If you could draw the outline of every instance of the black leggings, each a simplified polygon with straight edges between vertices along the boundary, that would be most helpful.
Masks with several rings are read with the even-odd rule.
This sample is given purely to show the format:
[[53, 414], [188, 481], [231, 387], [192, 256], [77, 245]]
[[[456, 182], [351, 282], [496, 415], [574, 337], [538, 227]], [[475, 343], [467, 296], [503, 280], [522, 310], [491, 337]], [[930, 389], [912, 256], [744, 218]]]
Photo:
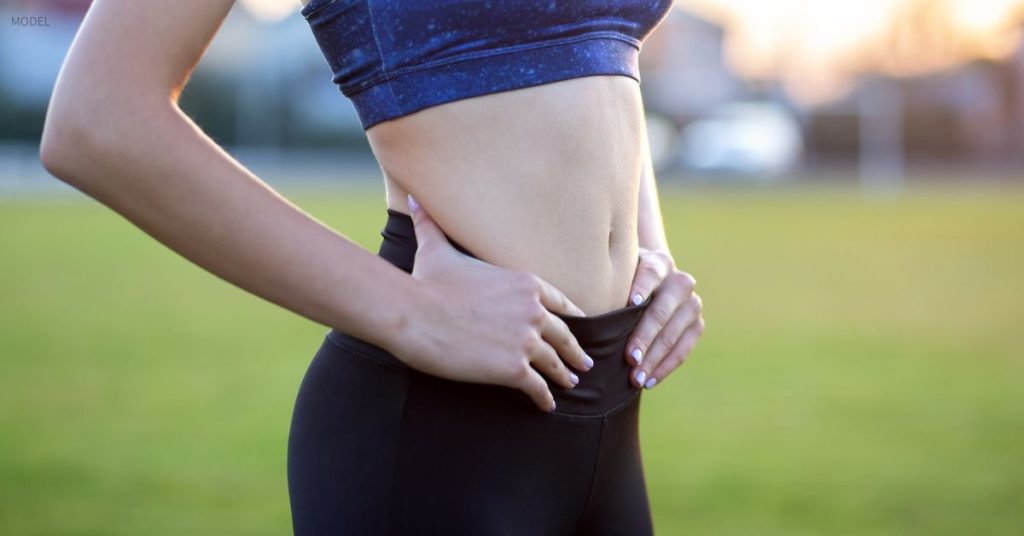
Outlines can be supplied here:
[[[631, 386], [625, 350], [626, 339], [651, 301], [595, 316], [583, 317], [559, 315], [595, 363], [592, 369], [578, 374], [581, 382], [570, 390], [545, 377], [558, 405], [554, 413], [543, 412], [523, 391], [503, 386], [447, 380], [412, 369], [386, 350], [332, 328], [326, 335], [301, 383], [294, 408], [288, 442], [287, 475], [295, 534], [534, 536], [607, 535], [653, 535], [638, 438], [638, 415], [641, 390]], [[417, 247], [411, 217], [389, 209], [379, 255], [410, 273]]]

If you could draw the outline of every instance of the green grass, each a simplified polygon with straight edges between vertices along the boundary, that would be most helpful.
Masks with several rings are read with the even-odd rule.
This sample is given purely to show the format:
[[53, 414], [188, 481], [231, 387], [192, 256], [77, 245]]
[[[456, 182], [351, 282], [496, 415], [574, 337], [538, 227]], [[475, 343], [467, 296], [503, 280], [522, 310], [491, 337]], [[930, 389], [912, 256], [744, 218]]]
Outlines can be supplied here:
[[[708, 329], [689, 362], [644, 397], [641, 424], [644, 460], [658, 534], [1020, 534], [1024, 529], [1024, 294], [1024, 191], [915, 188], [902, 199], [873, 200], [845, 190], [671, 189], [662, 190], [666, 223], [678, 264], [696, 276]], [[85, 200], [0, 202], [0, 534], [290, 534], [285, 465], [289, 418], [298, 384], [326, 328], [237, 289], [179, 257], [101, 205]], [[382, 194], [290, 195], [310, 212], [375, 252], [384, 218]]]

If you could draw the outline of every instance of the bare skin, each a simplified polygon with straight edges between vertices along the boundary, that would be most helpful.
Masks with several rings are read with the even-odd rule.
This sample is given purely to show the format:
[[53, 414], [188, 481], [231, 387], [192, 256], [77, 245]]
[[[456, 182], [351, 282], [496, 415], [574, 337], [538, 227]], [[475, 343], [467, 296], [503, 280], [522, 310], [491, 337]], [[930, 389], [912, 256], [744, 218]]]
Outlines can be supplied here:
[[[386, 174], [389, 207], [408, 212], [404, 189], [421, 199], [423, 209], [412, 211], [419, 245], [414, 273], [409, 275], [313, 218], [262, 182], [213, 142], [178, 108], [178, 96], [234, 0], [182, 0], [178, 2], [96, 1], [92, 4], [62, 68], [47, 115], [40, 151], [43, 164], [52, 174], [104, 204], [171, 249], [226, 281], [319, 323], [339, 329], [387, 349], [414, 368], [450, 379], [511, 386], [525, 391], [542, 410], [553, 410], [553, 398], [541, 374], [569, 388], [588, 367], [587, 357], [556, 314], [587, 315], [622, 307], [628, 295], [651, 293], [660, 313], [642, 319], [633, 341], [653, 351], [641, 364], [664, 376], [683, 360], [682, 341], [695, 340], [704, 327], [692, 286], [666, 284], [690, 277], [675, 269], [664, 238], [635, 83], [623, 77], [594, 77], [452, 103], [377, 126], [367, 134]], [[689, 335], [667, 344], [662, 365], [653, 359], [665, 325], [675, 318]], [[446, 233], [482, 258], [463, 256], [445, 240]], [[491, 348], [488, 360], [479, 360], [479, 347]], [[549, 112], [523, 117], [525, 109]]]
[[623, 76], [591, 76], [447, 103], [376, 125], [366, 132], [385, 175], [389, 207], [406, 212], [406, 192], [413, 194], [451, 238], [490, 263], [531, 272], [553, 284], [590, 316], [626, 306], [638, 258], [637, 205], [642, 164], [642, 106], [637, 81]]

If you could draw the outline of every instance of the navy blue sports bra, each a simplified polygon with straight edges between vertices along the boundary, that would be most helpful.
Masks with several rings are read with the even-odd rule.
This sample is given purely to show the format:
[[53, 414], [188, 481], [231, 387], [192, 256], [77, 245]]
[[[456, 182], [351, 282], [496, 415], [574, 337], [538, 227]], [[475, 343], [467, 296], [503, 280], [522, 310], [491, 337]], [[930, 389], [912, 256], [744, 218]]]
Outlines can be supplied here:
[[299, 11], [307, 21], [342, 93], [353, 102], [364, 130], [380, 122], [404, 116], [427, 107], [466, 98], [585, 76], [604, 74], [629, 76], [639, 82], [638, 55], [643, 41], [668, 14], [674, 0], [312, 0]]

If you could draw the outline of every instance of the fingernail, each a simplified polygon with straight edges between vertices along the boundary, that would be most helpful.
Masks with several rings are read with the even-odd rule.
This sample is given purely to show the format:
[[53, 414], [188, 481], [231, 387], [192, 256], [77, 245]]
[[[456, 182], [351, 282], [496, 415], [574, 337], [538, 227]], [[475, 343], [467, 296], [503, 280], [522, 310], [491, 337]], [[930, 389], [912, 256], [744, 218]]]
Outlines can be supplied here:
[[418, 203], [411, 194], [407, 194], [407, 202], [409, 206], [412, 211], [416, 211], [420, 208]]
[[578, 384], [579, 380], [578, 376], [575, 374], [570, 372], [570, 380], [572, 384], [574, 386]]
[[639, 293], [635, 293], [632, 298], [632, 302], [634, 305], [638, 305], [642, 303], [643, 302], [643, 298], [641, 294]]
[[556, 408], [556, 403], [553, 399], [552, 402], [551, 407], [551, 411], [554, 411]]
[[639, 371], [636, 375], [635, 377], [638, 384], [643, 385], [646, 374], [644, 371]]
[[657, 379], [653, 377], [650, 377], [644, 385], [645, 388], [649, 390], [650, 389], [657, 383]]
[[584, 364], [586, 369], [588, 370], [592, 368], [594, 364], [594, 360], [588, 355], [585, 355], [584, 360]]
[[642, 352], [639, 348], [635, 348], [631, 351], [630, 355], [636, 365], [640, 365], [642, 358]]

